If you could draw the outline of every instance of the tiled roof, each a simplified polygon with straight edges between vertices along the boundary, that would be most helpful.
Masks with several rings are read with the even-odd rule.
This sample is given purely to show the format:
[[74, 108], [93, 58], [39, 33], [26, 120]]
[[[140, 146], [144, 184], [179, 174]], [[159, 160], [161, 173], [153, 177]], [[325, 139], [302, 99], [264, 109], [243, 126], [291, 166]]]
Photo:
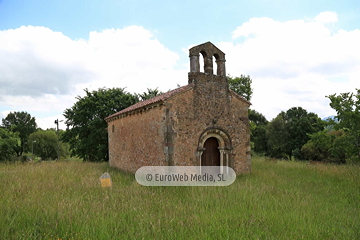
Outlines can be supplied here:
[[[154, 97], [137, 103], [114, 114], [105, 118], [105, 120], [109, 120], [114, 117], [118, 116], [122, 114], [130, 112], [152, 104], [155, 103], [163, 101], [179, 93], [187, 90], [192, 88], [194, 85], [193, 83], [178, 88], [160, 95]], [[235, 92], [230, 89], [228, 90], [233, 93], [237, 98], [251, 105], [252, 104], [243, 97], [239, 95]]]
[[105, 120], [108, 120], [114, 117], [125, 113], [130, 112], [134, 110], [139, 109], [146, 106], [150, 105], [154, 103], [160, 102], [170, 98], [171, 97], [179, 93], [187, 90], [193, 87], [195, 85], [193, 84], [189, 84], [175, 89], [171, 91], [165, 93], [146, 100], [139, 102], [112, 115], [105, 118]]

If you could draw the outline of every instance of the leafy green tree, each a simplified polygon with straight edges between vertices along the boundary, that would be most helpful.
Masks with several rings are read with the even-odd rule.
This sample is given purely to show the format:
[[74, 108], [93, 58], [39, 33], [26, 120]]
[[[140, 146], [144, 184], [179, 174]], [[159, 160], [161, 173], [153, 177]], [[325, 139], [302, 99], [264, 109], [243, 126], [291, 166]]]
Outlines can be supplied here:
[[254, 142], [254, 150], [256, 153], [260, 153], [265, 154], [267, 151], [268, 146], [267, 144], [266, 125], [258, 125], [260, 126], [256, 126], [256, 128], [251, 132], [252, 142]]
[[31, 117], [30, 113], [24, 112], [10, 112], [7, 116], [6, 118], [2, 119], [2, 123], [4, 127], [13, 132], [19, 134], [20, 142], [14, 147], [15, 153], [16, 151], [17, 156], [21, 156], [24, 151], [28, 150], [28, 146], [26, 145], [28, 137], [31, 133], [35, 132], [37, 128], [37, 125], [34, 117]]
[[308, 134], [315, 133], [321, 130], [323, 130], [325, 125], [323, 121], [319, 118], [317, 114], [313, 113], [309, 113], [304, 109], [300, 107], [293, 107], [284, 114], [284, 118], [286, 127], [286, 131], [288, 132], [288, 137], [286, 147], [286, 154], [291, 158], [293, 156], [298, 159], [302, 159], [301, 153], [301, 149], [304, 144], [309, 140]]
[[56, 159], [57, 157], [58, 142], [58, 138], [55, 132], [55, 131], [48, 130], [46, 131], [41, 130], [31, 134], [28, 139], [31, 147], [31, 151], [35, 154], [34, 155], [41, 157], [44, 160], [52, 159]]
[[332, 155], [331, 151], [333, 146], [334, 141], [337, 135], [337, 131], [329, 131], [325, 129], [325, 130], [320, 131], [312, 134], [309, 134], [310, 140], [305, 144], [303, 146], [301, 150], [303, 157], [308, 160], [323, 161], [331, 161], [333, 156]]
[[354, 145], [352, 143], [353, 140], [351, 135], [350, 135], [342, 129], [338, 130], [332, 130], [328, 131], [326, 129], [313, 134], [309, 134], [310, 140], [302, 147], [301, 151], [305, 159], [311, 160], [340, 163], [346, 163], [347, 160], [352, 160], [352, 154]]
[[286, 157], [285, 152], [286, 154], [286, 148], [288, 136], [288, 131], [287, 133], [284, 117], [284, 112], [281, 112], [278, 116], [267, 124], [266, 131], [266, 135], [268, 146], [268, 150], [267, 155], [277, 158], [282, 158]]
[[314, 113], [309, 113], [304, 109], [300, 107], [293, 107], [285, 112], [281, 112], [274, 120], [267, 125], [268, 148], [268, 152], [270, 156], [275, 157], [286, 157], [291, 159], [293, 155], [296, 159], [302, 159], [301, 150], [302, 146], [309, 140], [309, 134], [315, 133], [319, 131], [324, 129], [324, 122]]
[[163, 92], [159, 91], [158, 88], [154, 89], [148, 89], [150, 88], [146, 89], [149, 91], [145, 92], [141, 93], [143, 94], [134, 94], [137, 95], [141, 101], [143, 101], [147, 99], [149, 99], [156, 96], [163, 94]]
[[340, 163], [353, 162], [358, 162], [359, 158], [356, 154], [356, 147], [354, 143], [355, 140], [353, 135], [348, 133], [350, 132], [346, 130], [337, 130], [343, 132], [343, 134], [339, 136], [334, 139], [333, 145], [331, 153], [333, 157], [333, 161], [336, 162]]
[[239, 76], [241, 77], [235, 77], [228, 76], [228, 78], [229, 88], [238, 94], [243, 97], [247, 100], [250, 101], [253, 93], [253, 89], [251, 88], [252, 80], [248, 74], [248, 76], [242, 75]]
[[15, 153], [15, 147], [18, 146], [18, 143], [20, 140], [17, 133], [12, 132], [4, 128], [0, 127], [0, 161], [6, 161], [11, 160], [11, 159]]
[[255, 110], [250, 109], [249, 112], [249, 120], [255, 123], [257, 126], [262, 125], [267, 125], [268, 123], [268, 121], [264, 115], [260, 113]]
[[127, 92], [122, 88], [113, 88], [109, 89], [105, 88], [101, 88], [96, 91], [91, 92], [86, 89], [84, 90], [86, 94], [84, 97], [77, 96], [78, 101], [70, 108], [65, 110], [64, 114], [68, 128], [62, 135], [62, 140], [70, 144], [70, 149], [74, 155], [76, 155], [84, 159], [84, 161], [108, 161], [108, 138], [106, 130], [107, 124], [104, 119], [105, 118], [131, 105], [135, 104], [138, 100], [137, 96], [131, 94]]
[[356, 89], [357, 93], [342, 93], [338, 95], [336, 94], [325, 96], [330, 99], [330, 106], [337, 112], [337, 116], [334, 118], [339, 122], [333, 125], [335, 129], [344, 129], [347, 133], [347, 140], [345, 140], [349, 143], [346, 147], [346, 143], [344, 146], [349, 155], [357, 156], [357, 159], [360, 160], [360, 89]]
[[254, 146], [253, 148], [256, 153], [266, 153], [267, 151], [267, 143], [266, 130], [266, 126], [268, 123], [268, 121], [263, 114], [251, 109], [249, 109], [250, 132], [251, 134], [251, 142], [253, 142]]

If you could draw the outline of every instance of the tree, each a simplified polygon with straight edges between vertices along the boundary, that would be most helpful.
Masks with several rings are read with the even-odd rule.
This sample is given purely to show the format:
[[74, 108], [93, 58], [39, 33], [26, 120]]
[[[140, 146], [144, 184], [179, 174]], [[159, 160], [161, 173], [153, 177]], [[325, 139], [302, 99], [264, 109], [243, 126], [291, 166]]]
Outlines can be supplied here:
[[143, 101], [147, 99], [149, 99], [156, 96], [163, 94], [163, 92], [159, 91], [158, 88], [154, 89], [148, 89], [150, 88], [146, 89], [149, 91], [145, 92], [141, 93], [143, 94], [134, 94], [136, 95]]
[[66, 119], [65, 123], [69, 128], [62, 134], [62, 140], [69, 143], [72, 154], [76, 155], [82, 158], [86, 161], [108, 161], [108, 138], [106, 130], [108, 123], [103, 119], [131, 105], [135, 104], [138, 100], [137, 96], [128, 93], [122, 88], [113, 88], [109, 89], [105, 88], [101, 88], [95, 91], [84, 90], [86, 94], [84, 97], [77, 96], [78, 101], [70, 108], [64, 111], [64, 115]]
[[58, 131], [54, 128], [50, 129], [45, 130], [48, 131], [50, 130], [57, 134], [57, 135], [59, 142], [60, 158], [62, 157], [67, 158], [69, 155], [70, 157], [70, 147], [69, 143], [62, 141], [61, 140], [63, 136], [66, 131], [59, 129]]
[[254, 146], [253, 148], [256, 153], [266, 153], [267, 151], [267, 143], [266, 130], [266, 126], [268, 123], [268, 121], [263, 114], [251, 109], [249, 109], [249, 118], [250, 124], [251, 142], [253, 142]]
[[335, 138], [333, 144], [331, 151], [331, 153], [334, 159], [333, 161], [340, 163], [353, 162], [358, 162], [359, 158], [356, 154], [356, 147], [354, 143], [355, 140], [353, 135], [348, 132], [349, 131], [343, 130], [337, 130], [343, 132], [343, 134]]
[[10, 160], [15, 153], [15, 148], [20, 140], [18, 136], [18, 133], [14, 133], [4, 128], [0, 127], [0, 161], [6, 161]]
[[27, 150], [29, 148], [26, 145], [28, 137], [30, 134], [36, 131], [37, 125], [34, 117], [31, 117], [30, 113], [24, 112], [10, 112], [2, 121], [3, 126], [8, 129], [8, 130], [19, 134], [20, 142], [14, 147], [15, 153], [16, 151], [17, 156], [21, 156], [23, 152]]
[[309, 113], [304, 109], [300, 107], [293, 107], [285, 112], [281, 112], [273, 121], [268, 124], [267, 131], [269, 155], [273, 157], [285, 156], [290, 159], [291, 159], [293, 155], [296, 159], [302, 159], [301, 150], [302, 146], [309, 140], [309, 134], [315, 133], [319, 131], [324, 129], [324, 122], [314, 113]]
[[276, 118], [269, 122], [266, 128], [266, 136], [267, 140], [268, 150], [267, 154], [272, 157], [279, 158], [283, 158], [285, 157], [287, 141], [288, 137], [288, 133], [286, 129], [284, 118], [284, 112], [281, 112]]
[[352, 155], [357, 156], [357, 159], [360, 160], [360, 89], [356, 89], [357, 93], [342, 93], [338, 95], [336, 94], [325, 96], [330, 99], [330, 106], [337, 112], [337, 116], [334, 118], [339, 122], [333, 125], [335, 129], [344, 129], [347, 133], [348, 136], [346, 141], [349, 141], [349, 145], [345, 145], [350, 155], [352, 154]]
[[264, 115], [260, 113], [255, 110], [250, 109], [249, 112], [249, 120], [255, 123], [257, 126], [262, 125], [267, 125], [268, 123], [268, 121]]
[[286, 127], [286, 131], [288, 132], [288, 136], [286, 148], [286, 154], [291, 158], [293, 156], [298, 159], [302, 159], [301, 153], [301, 149], [304, 144], [309, 140], [308, 134], [312, 134], [324, 129], [324, 122], [319, 118], [317, 114], [313, 113], [309, 113], [304, 109], [300, 107], [293, 107], [284, 114], [284, 118]]
[[247, 100], [250, 101], [253, 93], [253, 89], [251, 88], [252, 80], [248, 74], [248, 76], [242, 75], [239, 76], [241, 77], [236, 77], [234, 78], [230, 76], [228, 76], [228, 78], [229, 88], [238, 94], [243, 97]]
[[350, 135], [342, 129], [338, 130], [328, 130], [326, 129], [313, 134], [309, 134], [310, 140], [302, 147], [301, 151], [305, 159], [311, 160], [340, 163], [346, 163], [347, 159], [351, 161], [352, 153], [354, 145], [350, 144], [353, 140], [351, 135]]
[[55, 131], [48, 130], [46, 131], [40, 130], [36, 132], [31, 134], [28, 139], [34, 154], [40, 157], [44, 160], [51, 159], [55, 159], [57, 158], [58, 138], [55, 132]]
[[301, 150], [303, 157], [308, 160], [323, 161], [327, 162], [331, 161], [335, 161], [333, 159], [332, 150], [334, 143], [335, 138], [342, 135], [344, 131], [338, 132], [340, 131], [329, 131], [325, 129], [324, 130], [311, 134], [309, 134], [310, 140], [305, 144], [303, 146]]

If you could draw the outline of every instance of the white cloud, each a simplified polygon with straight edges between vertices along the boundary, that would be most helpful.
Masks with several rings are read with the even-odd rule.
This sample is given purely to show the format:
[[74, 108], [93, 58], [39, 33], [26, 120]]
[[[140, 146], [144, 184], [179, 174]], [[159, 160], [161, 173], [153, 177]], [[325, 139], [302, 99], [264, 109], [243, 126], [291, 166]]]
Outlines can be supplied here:
[[322, 117], [335, 114], [329, 106], [329, 102], [325, 95], [337, 93], [354, 91], [360, 78], [359, 68], [360, 64], [360, 29], [349, 31], [341, 30], [335, 32], [325, 23], [337, 22], [337, 13], [323, 12], [313, 19], [305, 20], [296, 20], [281, 22], [268, 18], [253, 18], [238, 27], [233, 32], [233, 42], [223, 42], [217, 45], [226, 53], [227, 62], [227, 72], [234, 76], [242, 74], [250, 75], [253, 80], [254, 95], [252, 101], [254, 109], [265, 114], [269, 120], [274, 117], [281, 111], [291, 107], [300, 106], [310, 111], [317, 113]]
[[[34, 112], [30, 110], [31, 111], [25, 111], [27, 112], [33, 117], [35, 117], [35, 122], [36, 120], [37, 127], [40, 127], [45, 130], [45, 129], [54, 128], [56, 129], [56, 124], [54, 123], [57, 118], [59, 121], [59, 129], [64, 130], [66, 129], [65, 121], [65, 117], [61, 114], [57, 114], [47, 117], [40, 117], [36, 116], [36, 112]], [[2, 124], [2, 119], [7, 117], [6, 116], [11, 112], [17, 112], [19, 111], [14, 109], [12, 110], [7, 110], [0, 112], [0, 124]]]
[[333, 23], [338, 22], [337, 14], [334, 12], [323, 12], [321, 13], [314, 18], [314, 19], [316, 22], [325, 23]]
[[55, 120], [58, 120], [59, 122], [59, 129], [61, 130], [65, 130], [66, 128], [65, 122], [65, 118], [64, 116], [60, 114], [61, 115], [56, 115], [48, 117], [40, 118], [36, 118], [36, 122], [39, 127], [40, 125], [42, 129], [48, 129], [52, 128], [56, 129], [57, 127], [55, 123]]
[[[37, 97], [47, 94], [62, 95], [71, 94], [78, 84], [89, 85], [93, 82], [101, 82], [103, 87], [127, 87], [133, 91], [146, 90], [145, 86], [149, 81], [152, 88], [163, 83], [167, 87], [174, 85], [169, 81], [157, 81], [155, 76], [150, 75], [163, 70], [171, 71], [179, 58], [177, 54], [172, 52], [155, 39], [151, 32], [139, 26], [132, 26], [121, 29], [108, 29], [101, 32], [90, 32], [88, 40], [72, 40], [63, 34], [44, 27], [23, 26], [17, 29], [13, 29], [0, 32], [0, 69], [3, 74], [0, 78], [0, 83], [5, 87], [1, 90], [1, 95], [13, 95]], [[134, 79], [134, 76], [142, 77]]]
[[[1, 86], [0, 93], [0, 100], [1, 110], [10, 109], [17, 109], [35, 114], [39, 113], [43, 116], [46, 112], [51, 116], [56, 111], [60, 114], [67, 108], [71, 107], [77, 95], [84, 95], [83, 89], [95, 90], [101, 87], [125, 87], [128, 92], [142, 92], [149, 88], [158, 88], [163, 91], [175, 88], [177, 83], [183, 85], [187, 83], [187, 69], [181, 70], [173, 70], [180, 56], [168, 49], [155, 38], [151, 32], [139, 26], [130, 26], [123, 29], [107, 29], [100, 32], [90, 32], [88, 39], [73, 40], [63, 34], [44, 27], [23, 26], [19, 28], [0, 31], [0, 82]], [[42, 117], [38, 124], [41, 128], [47, 128], [53, 121], [53, 117]]]
[[1, 120], [0, 125], [2, 124], [2, 119], [7, 117], [7, 116], [10, 112], [14, 112], [14, 110], [4, 110], [6, 111], [1, 111], [0, 114], [0, 122]]
[[18, 111], [37, 112], [44, 113], [54, 111], [55, 109], [59, 109], [61, 111], [73, 103], [75, 99], [75, 96], [65, 95], [59, 95], [45, 94], [41, 97], [36, 98], [28, 96], [12, 96], [8, 95], [4, 96], [2, 101], [0, 101], [1, 105], [6, 105], [13, 109], [18, 109]]
[[[183, 85], [187, 84], [188, 63], [179, 65], [179, 56], [156, 39], [153, 33], [139, 26], [131, 26], [121, 29], [107, 29], [100, 32], [90, 32], [88, 39], [73, 40], [63, 34], [44, 27], [25, 26], [15, 29], [0, 31], [0, 112], [0, 116], [5, 117], [6, 110], [15, 109], [28, 112], [37, 119], [38, 125], [43, 128], [54, 127], [54, 120], [60, 117], [63, 111], [72, 106], [77, 95], [84, 95], [83, 89], [95, 90], [101, 87], [125, 87], [128, 92], [142, 92], [149, 88], [158, 88], [163, 91], [176, 88], [177, 84]], [[325, 95], [344, 92], [354, 91], [360, 78], [360, 29], [349, 31], [344, 30], [334, 31], [330, 26], [339, 20], [335, 12], [323, 12], [311, 19], [300, 19], [282, 22], [267, 17], [252, 18], [235, 29], [232, 34], [232, 40], [216, 44], [226, 55], [227, 72], [234, 76], [242, 74], [250, 75], [253, 80], [254, 95], [252, 101], [254, 109], [265, 114], [269, 120], [274, 117], [281, 111], [296, 106], [301, 106], [310, 111], [316, 112], [322, 117], [334, 114]], [[190, 46], [184, 51], [188, 52]]]
[[44, 94], [60, 94], [62, 95], [70, 93], [73, 85], [78, 82], [85, 82], [93, 72], [84, 65], [85, 57], [82, 50], [87, 45], [82, 41], [73, 41], [61, 33], [53, 31], [44, 27], [23, 26], [17, 29], [13, 29], [0, 31], [0, 70], [2, 73], [0, 77], [0, 82], [3, 86], [0, 91], [1, 96], [11, 95], [12, 96], [27, 96], [38, 97]]

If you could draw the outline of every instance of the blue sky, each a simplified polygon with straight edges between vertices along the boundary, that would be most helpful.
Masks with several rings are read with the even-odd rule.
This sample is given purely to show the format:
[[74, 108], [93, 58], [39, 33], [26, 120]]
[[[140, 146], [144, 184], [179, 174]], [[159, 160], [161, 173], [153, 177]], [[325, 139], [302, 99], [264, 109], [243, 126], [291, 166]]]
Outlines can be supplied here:
[[284, 21], [315, 16], [324, 11], [335, 11], [342, 20], [337, 26], [348, 31], [359, 27], [360, 19], [360, 2], [355, 0], [333, 1], [312, 1], [308, 0], [300, 1], [263, 0], [247, 1], [226, 1], [220, 5], [219, 1], [204, 1], [184, 0], [180, 1], [146, 0], [142, 1], [132, 0], [123, 1], [119, 0], [110, 1], [66, 0], [45, 1], [25, 0], [0, 0], [0, 30], [13, 29], [27, 25], [48, 27], [54, 31], [59, 31], [72, 39], [87, 38], [90, 31], [99, 31], [109, 28], [122, 28], [132, 25], [142, 26], [146, 29], [155, 32], [157, 39], [173, 51], [179, 51], [183, 47], [189, 45], [189, 42], [193, 43], [208, 41], [216, 42], [225, 41], [231, 38], [231, 33], [235, 28], [253, 17], [268, 17], [280, 21]]
[[264, 114], [270, 120], [283, 110], [296, 106], [300, 106], [323, 117], [334, 114], [325, 95], [347, 91], [354, 91], [359, 77], [360, 1], [270, 1], [266, 0], [250, 1], [129, 1], [68, 1], [0, 0], [0, 117], [4, 117], [10, 111], [26, 111], [36, 117], [39, 126], [43, 128], [53, 127], [53, 118], [61, 118], [64, 110], [72, 106], [77, 95], [83, 95], [83, 88], [94, 90], [100, 87], [126, 87], [129, 92], [140, 92], [157, 87], [164, 91], [187, 84], [188, 61], [188, 47], [210, 41], [226, 53], [227, 73], [232, 75], [249, 74], [253, 80], [254, 95], [252, 101], [254, 109]]

